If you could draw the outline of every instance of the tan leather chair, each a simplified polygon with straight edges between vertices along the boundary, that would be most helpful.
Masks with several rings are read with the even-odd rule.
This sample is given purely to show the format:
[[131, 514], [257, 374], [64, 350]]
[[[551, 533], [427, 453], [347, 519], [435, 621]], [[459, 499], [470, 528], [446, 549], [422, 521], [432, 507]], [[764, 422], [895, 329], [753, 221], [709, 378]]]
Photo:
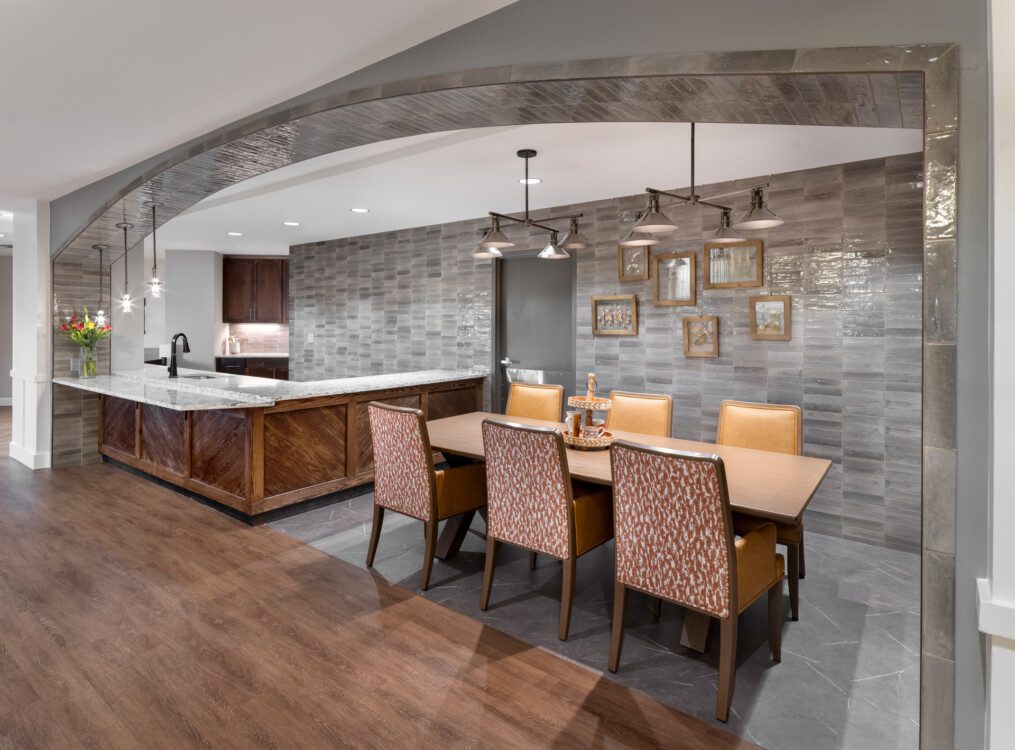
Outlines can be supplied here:
[[621, 440], [611, 446], [615, 515], [615, 584], [613, 624], [608, 668], [612, 673], [618, 670], [623, 637], [627, 589], [634, 589], [719, 619], [721, 628], [720, 661], [716, 716], [721, 722], [728, 719], [734, 686], [739, 615], [761, 596], [768, 594], [769, 642], [774, 662], [781, 659], [783, 556], [776, 554], [776, 528], [768, 522], [741, 538], [734, 539], [724, 464], [720, 457], [647, 446]]
[[375, 482], [373, 519], [366, 564], [372, 568], [378, 544], [385, 510], [391, 510], [423, 521], [425, 530], [425, 552], [420, 584], [422, 591], [428, 588], [436, 548], [439, 521], [486, 505], [486, 482], [484, 465], [477, 462], [436, 472], [423, 411], [373, 402], [367, 406], [374, 457]]
[[575, 584], [577, 558], [613, 538], [613, 509], [609, 487], [571, 481], [562, 437], [559, 430], [547, 427], [522, 425], [506, 421], [487, 419], [482, 425], [485, 458], [487, 469], [487, 550], [480, 606], [484, 611], [488, 608], [498, 547], [503, 542], [552, 556], [563, 561], [563, 583], [558, 638], [566, 641], [569, 628]]
[[[743, 402], [728, 400], [721, 403], [717, 433], [717, 444], [798, 455], [802, 454], [803, 444], [802, 415], [799, 406]], [[776, 524], [778, 541], [787, 547], [789, 589], [792, 619], [797, 620], [799, 616], [799, 581], [805, 574], [802, 520], [800, 524]], [[734, 513], [733, 520], [735, 531], [739, 534], [747, 533], [764, 523], [760, 518]]]
[[607, 415], [606, 425], [609, 429], [663, 437], [671, 437], [672, 407], [672, 398], [667, 395], [648, 394], [614, 391], [609, 394], [612, 405]]
[[519, 383], [511, 383], [505, 412], [506, 416], [529, 418], [558, 422], [562, 421], [562, 412], [564, 389], [562, 385]]

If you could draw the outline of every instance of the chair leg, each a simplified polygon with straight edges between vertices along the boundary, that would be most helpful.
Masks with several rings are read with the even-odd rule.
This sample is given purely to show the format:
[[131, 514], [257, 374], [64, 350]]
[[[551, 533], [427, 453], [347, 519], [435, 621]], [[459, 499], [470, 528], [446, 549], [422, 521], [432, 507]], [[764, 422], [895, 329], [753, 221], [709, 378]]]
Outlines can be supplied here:
[[425, 539], [424, 564], [421, 576], [421, 590], [426, 591], [428, 588], [434, 559], [436, 555], [437, 537], [438, 521], [434, 518], [429, 521], [425, 522]]
[[662, 599], [653, 597], [651, 604], [652, 614], [655, 620], [659, 620], [661, 616]]
[[371, 533], [366, 562], [367, 567], [373, 567], [373, 565], [381, 531], [384, 515], [384, 507], [376, 504], [374, 506]]
[[781, 642], [783, 618], [783, 596], [782, 581], [780, 580], [768, 590], [769, 637], [770, 648], [774, 662], [781, 662]]
[[717, 698], [716, 717], [719, 721], [727, 722], [734, 690], [736, 659], [738, 616], [732, 611], [729, 617], [721, 622], [721, 634], [720, 657], [719, 680]]
[[534, 551], [529, 551], [529, 566], [530, 570], [536, 570], [537, 553]]
[[799, 545], [787, 545], [788, 578], [791, 613], [791, 620], [796, 621], [799, 619], [799, 578]]
[[624, 620], [627, 598], [627, 587], [619, 581], [615, 581], [613, 622], [608, 667], [609, 671], [615, 673], [619, 667], [619, 659], [623, 643], [624, 629]]
[[492, 585], [497, 552], [500, 543], [493, 536], [487, 533], [487, 546], [484, 571], [484, 577], [481, 592], [480, 610], [487, 611]]
[[799, 550], [799, 579], [805, 579], [805, 549], [803, 541], [803, 531], [801, 527]]
[[576, 557], [571, 557], [563, 561], [563, 582], [558, 638], [563, 641], [567, 639], [569, 629], [575, 585], [576, 569]]

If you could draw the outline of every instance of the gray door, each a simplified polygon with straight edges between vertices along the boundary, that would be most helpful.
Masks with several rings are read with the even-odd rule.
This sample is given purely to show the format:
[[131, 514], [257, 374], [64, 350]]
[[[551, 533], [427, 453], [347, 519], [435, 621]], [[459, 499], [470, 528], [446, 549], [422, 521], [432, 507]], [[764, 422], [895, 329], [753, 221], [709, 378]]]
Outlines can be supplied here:
[[576, 268], [574, 258], [565, 261], [541, 260], [533, 256], [511, 256], [497, 261], [496, 291], [497, 295], [495, 394], [500, 392], [500, 403], [493, 403], [495, 409], [503, 411], [511, 381], [554, 383], [563, 384], [568, 395], [573, 392], [575, 376], [575, 320]]

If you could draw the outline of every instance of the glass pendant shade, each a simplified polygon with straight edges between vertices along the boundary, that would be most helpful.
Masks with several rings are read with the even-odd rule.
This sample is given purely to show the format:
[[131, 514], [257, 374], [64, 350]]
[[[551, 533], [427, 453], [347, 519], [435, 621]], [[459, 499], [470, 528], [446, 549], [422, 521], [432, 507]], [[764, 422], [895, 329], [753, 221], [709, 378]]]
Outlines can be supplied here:
[[786, 223], [766, 207], [762, 188], [755, 188], [752, 194], [752, 204], [751, 209], [734, 225], [737, 230], [755, 230], [775, 227]]
[[731, 212], [728, 210], [723, 210], [721, 216], [720, 225], [712, 238], [711, 242], [719, 244], [733, 244], [743, 242], [744, 238], [731, 226]]
[[153, 267], [153, 275], [149, 283], [152, 298], [161, 298], [162, 284], [159, 278], [155, 275], [156, 271]]
[[565, 235], [563, 239], [559, 244], [559, 247], [570, 250], [581, 250], [590, 248], [592, 244], [579, 230], [577, 218], [571, 220], [569, 231]]
[[547, 246], [541, 251], [537, 257], [541, 259], [560, 260], [569, 258], [570, 254], [562, 247], [558, 243], [558, 237], [556, 232], [552, 232], [550, 241]]

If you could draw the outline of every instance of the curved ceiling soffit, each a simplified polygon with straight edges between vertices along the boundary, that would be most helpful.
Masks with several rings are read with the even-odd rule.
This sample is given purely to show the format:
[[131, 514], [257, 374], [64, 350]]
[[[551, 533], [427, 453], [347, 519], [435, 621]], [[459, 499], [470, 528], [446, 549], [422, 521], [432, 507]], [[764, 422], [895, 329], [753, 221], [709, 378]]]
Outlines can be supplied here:
[[110, 263], [119, 258], [122, 233], [114, 225], [125, 220], [136, 225], [128, 234], [128, 247], [133, 247], [151, 232], [150, 199], [160, 202], [159, 226], [206, 197], [238, 182], [303, 160], [370, 143], [421, 134], [477, 127], [568, 122], [699, 122], [839, 125], [877, 127], [925, 127], [928, 132], [956, 127], [957, 113], [954, 102], [924, 102], [925, 85], [929, 92], [936, 72], [943, 82], [952, 80], [957, 48], [945, 44], [732, 53], [688, 53], [486, 69], [426, 77], [352, 91], [266, 117], [211, 138], [148, 171], [111, 199], [81, 230], [54, 253], [54, 258], [81, 262], [94, 256], [93, 244], [111, 245]]

